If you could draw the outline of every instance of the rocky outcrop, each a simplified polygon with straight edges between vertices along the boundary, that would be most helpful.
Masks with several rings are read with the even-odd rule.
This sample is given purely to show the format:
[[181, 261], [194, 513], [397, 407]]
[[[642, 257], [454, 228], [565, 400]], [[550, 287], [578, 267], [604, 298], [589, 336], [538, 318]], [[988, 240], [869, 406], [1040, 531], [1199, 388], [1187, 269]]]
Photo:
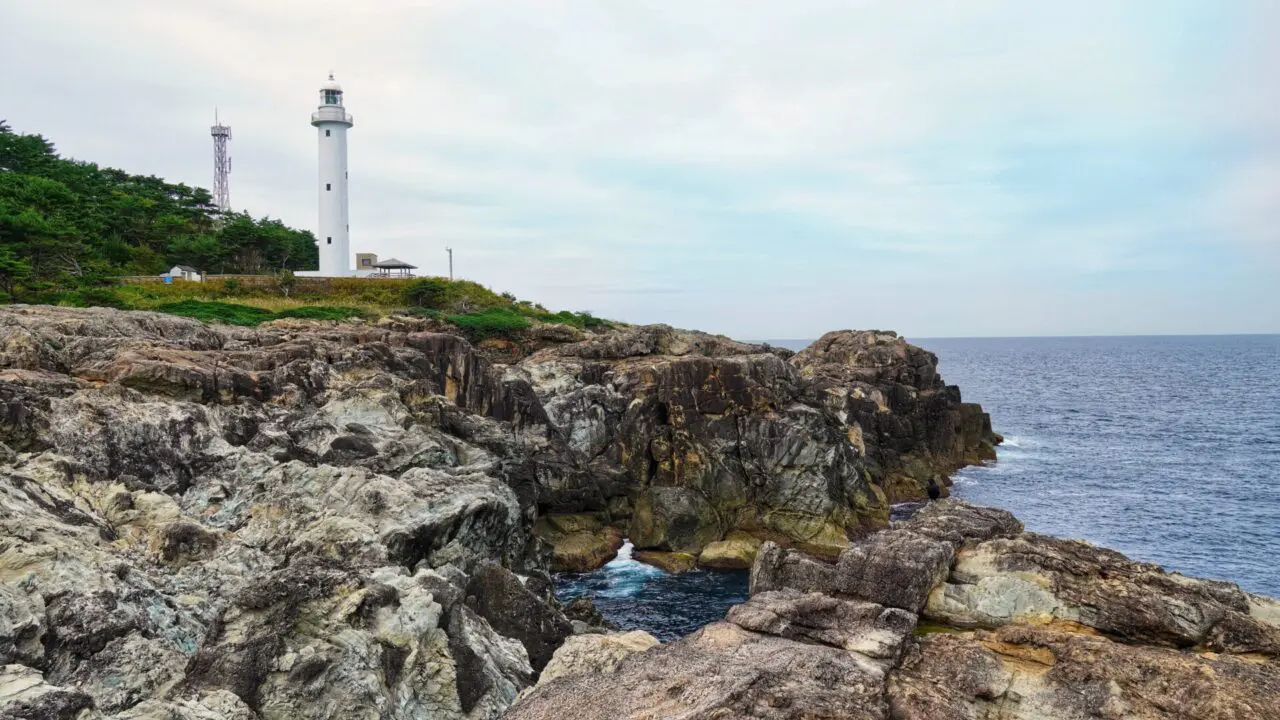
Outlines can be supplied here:
[[1270, 719], [1280, 705], [1280, 651], [1274, 641], [1280, 629], [1280, 604], [1225, 583], [1186, 578], [1077, 541], [1064, 541], [1025, 532], [1009, 513], [945, 501], [928, 506], [912, 519], [855, 542], [834, 561], [766, 543], [753, 566], [751, 600], [730, 610], [726, 619], [686, 638], [623, 660], [616, 668], [581, 666], [528, 692], [508, 714], [513, 718], [592, 718], [713, 717], [758, 718], [823, 717], [928, 720], [951, 718], [1029, 720], [1221, 718]]
[[800, 354], [662, 326], [646, 326], [540, 350], [507, 370], [507, 378], [527, 381], [542, 402], [550, 422], [561, 431], [574, 458], [594, 480], [545, 485], [540, 510], [544, 513], [597, 512], [625, 531], [639, 549], [697, 555], [706, 547], [737, 531], [835, 555], [854, 537], [887, 524], [889, 502], [945, 494], [949, 472], [963, 465], [993, 459], [997, 437], [979, 406], [961, 403], [958, 388], [945, 386], [936, 372], [936, 357], [890, 333], [845, 331], [829, 334]]
[[[460, 338], [427, 332], [409, 320], [370, 325], [283, 321], [254, 330], [217, 327], [162, 314], [15, 306], [0, 309], [0, 502], [0, 660], [9, 665], [0, 690], [3, 716], [147, 718], [496, 717], [529, 685], [570, 626], [550, 599], [546, 551], [531, 537], [540, 479], [575, 472], [529, 386], [505, 379]], [[540, 636], [522, 632], [529, 618], [539, 619]]]

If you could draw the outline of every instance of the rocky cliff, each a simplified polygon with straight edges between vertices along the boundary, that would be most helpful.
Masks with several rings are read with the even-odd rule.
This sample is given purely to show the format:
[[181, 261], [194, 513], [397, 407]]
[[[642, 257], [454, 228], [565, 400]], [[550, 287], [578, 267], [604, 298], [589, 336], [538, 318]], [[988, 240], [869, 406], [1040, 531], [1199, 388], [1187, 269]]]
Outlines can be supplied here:
[[943, 493], [950, 469], [992, 455], [987, 417], [937, 378], [935, 358], [889, 333], [834, 333], [800, 354], [655, 325], [590, 335], [562, 328], [533, 331], [523, 346], [478, 349], [428, 321], [392, 317], [375, 324], [280, 321], [255, 329], [212, 326], [160, 314], [11, 305], [0, 313], [0, 716], [32, 718], [494, 718], [531, 684], [581, 621], [571, 621], [552, 601], [547, 571], [554, 558], [599, 565], [625, 532], [642, 548], [691, 555], [712, 547], [713, 562], [749, 563], [761, 541], [833, 554], [886, 522], [889, 500]]
[[1024, 533], [1021, 524], [1008, 513], [943, 500], [896, 527], [859, 539], [833, 562], [766, 543], [752, 569], [752, 598], [730, 610], [726, 619], [660, 648], [623, 635], [577, 638], [552, 660], [561, 671], [540, 681], [507, 715], [513, 720], [617, 720], [621, 718], [833, 718], [879, 720], [1032, 720], [1133, 719], [1270, 720], [1280, 714], [1280, 602], [1246, 593], [1231, 584], [1182, 577], [1087, 544]]
[[566, 443], [574, 464], [587, 472], [560, 478], [572, 484], [544, 483], [539, 505], [546, 520], [538, 529], [544, 538], [575, 551], [556, 554], [559, 568], [583, 570], [609, 551], [591, 534], [608, 524], [622, 528], [639, 549], [696, 555], [709, 545], [738, 534], [835, 554], [858, 535], [887, 524], [889, 503], [945, 495], [951, 470], [993, 458], [997, 438], [980, 406], [961, 402], [959, 389], [941, 382], [935, 356], [888, 332], [832, 332], [800, 353], [653, 325], [543, 349], [507, 369], [506, 378], [528, 382]]

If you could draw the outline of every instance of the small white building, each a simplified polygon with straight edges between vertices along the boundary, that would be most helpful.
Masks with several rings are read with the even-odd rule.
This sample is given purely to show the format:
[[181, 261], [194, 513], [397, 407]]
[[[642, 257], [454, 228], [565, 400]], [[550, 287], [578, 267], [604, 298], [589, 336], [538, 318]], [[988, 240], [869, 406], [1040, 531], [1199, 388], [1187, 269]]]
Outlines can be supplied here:
[[197, 270], [189, 266], [179, 265], [174, 267], [166, 273], [160, 276], [167, 282], [174, 280], [180, 280], [192, 282], [203, 282], [203, 275]]

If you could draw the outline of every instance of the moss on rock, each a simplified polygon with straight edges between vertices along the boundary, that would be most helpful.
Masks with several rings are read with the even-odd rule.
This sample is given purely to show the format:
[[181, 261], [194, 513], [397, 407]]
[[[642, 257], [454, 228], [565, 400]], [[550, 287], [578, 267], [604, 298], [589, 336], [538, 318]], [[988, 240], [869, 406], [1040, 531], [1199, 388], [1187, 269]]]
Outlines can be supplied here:
[[704, 568], [722, 570], [730, 570], [749, 569], [754, 561], [762, 541], [746, 532], [732, 532], [726, 539], [711, 543], [705, 547], [698, 557], [698, 565]]

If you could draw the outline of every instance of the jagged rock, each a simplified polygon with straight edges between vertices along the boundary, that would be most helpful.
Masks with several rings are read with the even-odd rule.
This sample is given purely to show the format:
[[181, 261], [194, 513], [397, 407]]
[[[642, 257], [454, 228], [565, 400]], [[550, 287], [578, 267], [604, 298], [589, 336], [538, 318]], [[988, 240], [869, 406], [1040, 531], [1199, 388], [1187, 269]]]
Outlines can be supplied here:
[[908, 521], [860, 539], [842, 552], [834, 564], [814, 558], [801, 551], [784, 549], [770, 542], [763, 546], [753, 566], [751, 588], [753, 593], [785, 588], [849, 597], [920, 613], [933, 591], [947, 579], [957, 550], [978, 541], [1015, 534], [1021, 531], [1022, 525], [1007, 512], [976, 507], [956, 501], [941, 501], [930, 506]]
[[1085, 543], [1027, 533], [1017, 537], [995, 539], [961, 551], [947, 583], [934, 589], [924, 613], [930, 618], [965, 627], [995, 627], [1010, 623], [1045, 622], [1055, 620], [1076, 623], [1128, 641], [1182, 647], [1202, 645], [1218, 652], [1251, 653], [1280, 656], [1280, 615], [1273, 600], [1250, 596], [1231, 583], [1195, 579], [1168, 573], [1154, 565], [1131, 561], [1123, 555]]
[[6, 665], [13, 664], [32, 666], [42, 666], [45, 658], [44, 637], [46, 629], [44, 601], [39, 594], [28, 593], [7, 583], [0, 584], [0, 664]]
[[473, 575], [467, 587], [467, 604], [500, 633], [518, 640], [525, 646], [534, 673], [541, 672], [551, 658], [555, 650], [572, 632], [572, 627], [563, 613], [549, 606], [526, 588], [514, 574], [499, 565], [491, 564], [482, 567]]
[[0, 668], [0, 717], [15, 720], [89, 720], [100, 716], [95, 712], [93, 698], [77, 689], [47, 684], [39, 671], [22, 665], [10, 664]]
[[114, 639], [88, 661], [80, 663], [61, 683], [85, 690], [95, 701], [96, 707], [104, 713], [113, 713], [126, 710], [149, 698], [160, 696], [170, 687], [181, 680], [187, 657], [161, 640], [150, 640], [135, 632], [127, 636]]
[[1000, 439], [992, 430], [989, 417], [975, 404], [961, 402], [959, 388], [945, 385], [938, 374], [936, 355], [908, 343], [891, 331], [844, 331], [830, 332], [790, 359], [802, 378], [810, 382], [812, 397], [849, 427], [850, 441], [864, 449], [871, 474], [894, 502], [935, 497], [929, 490], [944, 491], [933, 479], [965, 465], [995, 459], [993, 447]]
[[636, 547], [651, 548], [663, 551], [695, 554], [723, 532], [718, 514], [709, 502], [698, 491], [677, 487], [655, 487], [640, 497], [635, 504], [629, 535]]
[[205, 694], [197, 698], [172, 701], [150, 700], [139, 704], [128, 710], [112, 716], [113, 720], [258, 720], [258, 716], [234, 694], [226, 691], [219, 691]]
[[[936, 358], [888, 333], [836, 333], [798, 355], [659, 326], [586, 334], [549, 332], [495, 352], [531, 355], [503, 368], [432, 321], [398, 318], [370, 325], [282, 321], [254, 329], [219, 327], [151, 313], [12, 306], [0, 308], [0, 656], [0, 716], [233, 720], [338, 717], [494, 719], [522, 692], [511, 717], [755, 717], [1264, 718], [1279, 702], [1280, 605], [1227, 584], [1183, 578], [1090, 546], [1028, 534], [1008, 513], [944, 501], [888, 528], [887, 501], [945, 491], [947, 471], [989, 457], [995, 437], [985, 415], [937, 377]], [[746, 533], [783, 542], [762, 544], [753, 567], [753, 597], [723, 621], [664, 647], [613, 647], [584, 608], [567, 617], [556, 608], [547, 571], [554, 555], [532, 532], [547, 511], [591, 516], [591, 527], [560, 524], [550, 542], [596, 564], [608, 526], [629, 528], [643, 547], [702, 553], [710, 566]]]
[[[256, 329], [217, 327], [170, 316], [102, 310], [5, 307], [0, 319], [0, 440], [26, 454], [0, 461], [0, 649], [3, 659], [43, 670], [49, 697], [128, 718], [301, 718], [341, 716], [494, 718], [534, 679], [520, 641], [502, 636], [462, 605], [468, 572], [495, 562], [528, 574], [532, 586], [547, 568], [528, 532], [536, 512], [534, 479], [563, 472], [555, 435], [528, 386], [506, 380], [459, 338], [421, 333], [422, 325], [376, 327], [288, 321]], [[473, 675], [457, 675], [460, 660]]]
[[612, 674], [623, 660], [634, 654], [643, 652], [660, 645], [659, 641], [647, 632], [641, 630], [622, 633], [576, 635], [568, 638], [556, 651], [539, 678], [538, 685], [544, 685], [559, 677], [583, 674], [605, 675]]
[[501, 636], [482, 618], [464, 605], [458, 605], [450, 614], [448, 624], [450, 651], [456, 667], [459, 702], [463, 712], [485, 717], [497, 717], [516, 699], [520, 690], [528, 686], [534, 676], [527, 653], [522, 643]]
[[929, 503], [908, 520], [896, 526], [914, 533], [951, 544], [957, 550], [971, 544], [997, 538], [1010, 538], [1021, 534], [1024, 529], [1023, 524], [1007, 511], [994, 508], [980, 507], [957, 501]]

